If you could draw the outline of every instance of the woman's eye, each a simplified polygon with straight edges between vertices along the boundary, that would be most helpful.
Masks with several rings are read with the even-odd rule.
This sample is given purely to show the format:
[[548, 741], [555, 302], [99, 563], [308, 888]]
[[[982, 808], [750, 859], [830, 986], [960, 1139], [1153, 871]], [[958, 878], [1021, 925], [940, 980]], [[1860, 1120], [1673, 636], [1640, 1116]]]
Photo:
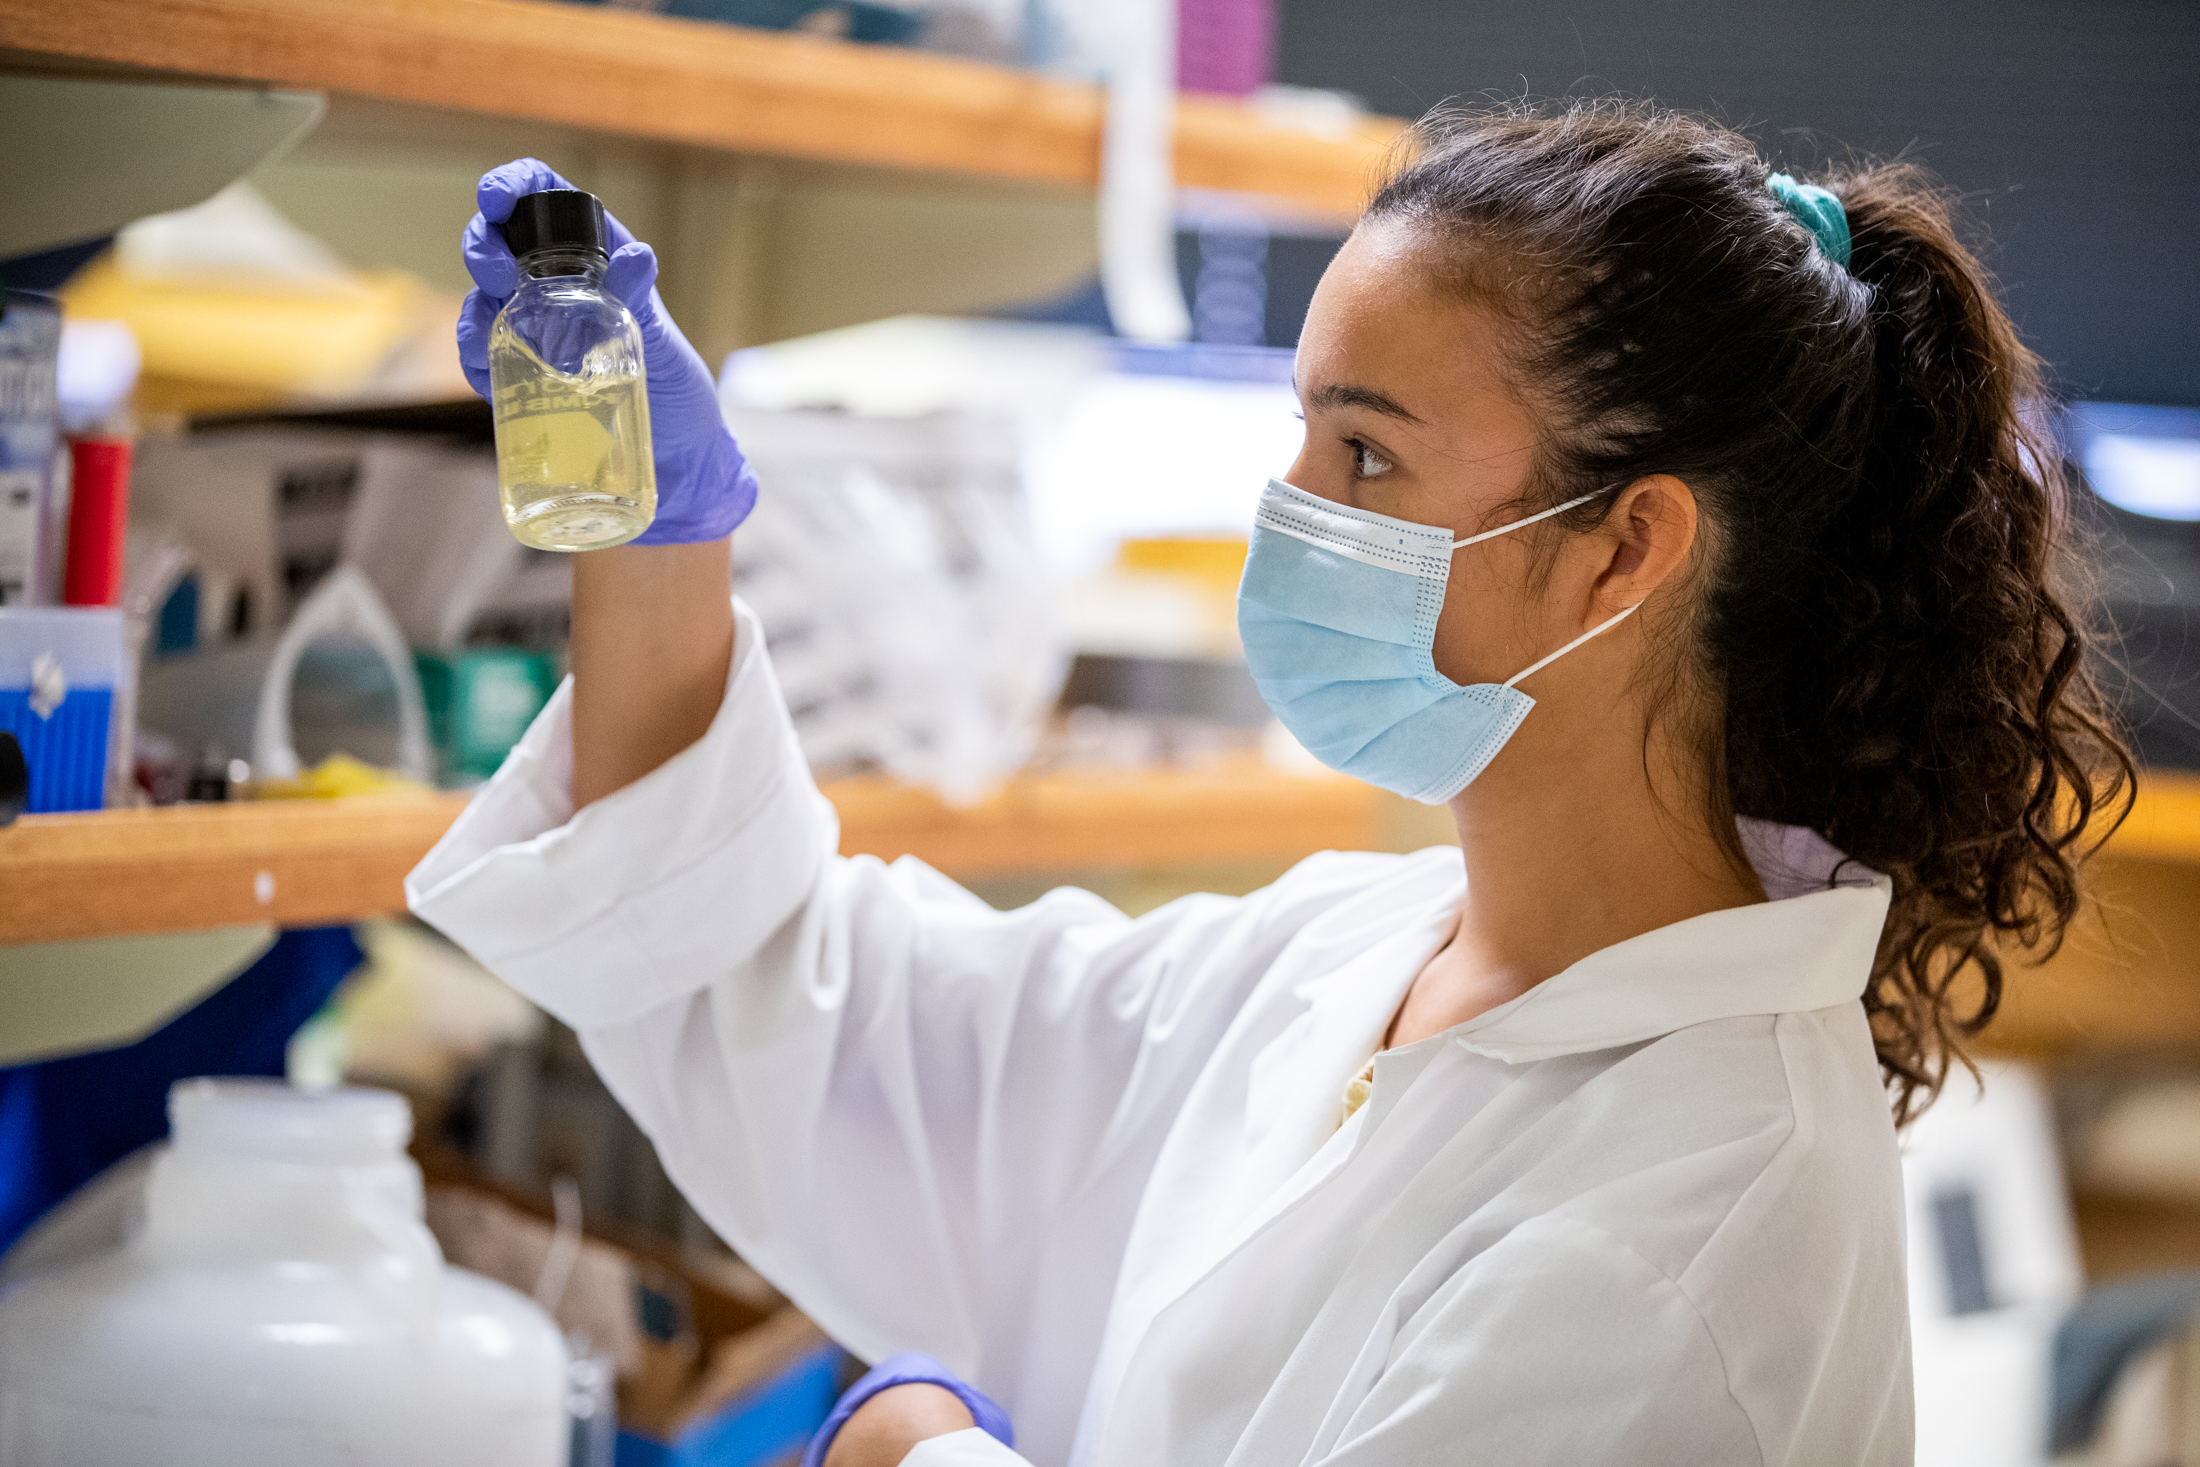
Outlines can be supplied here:
[[1376, 451], [1359, 439], [1346, 440], [1353, 455], [1353, 462], [1356, 475], [1363, 478], [1373, 478], [1386, 472], [1393, 466]]

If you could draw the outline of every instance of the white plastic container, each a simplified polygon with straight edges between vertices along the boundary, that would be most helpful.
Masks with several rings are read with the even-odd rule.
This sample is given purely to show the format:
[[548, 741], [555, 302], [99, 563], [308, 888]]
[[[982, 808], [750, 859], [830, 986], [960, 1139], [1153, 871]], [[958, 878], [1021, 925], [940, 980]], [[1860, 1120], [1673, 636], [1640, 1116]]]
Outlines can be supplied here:
[[342, 1463], [350, 1467], [556, 1467], [566, 1459], [565, 1346], [550, 1319], [532, 1301], [497, 1283], [447, 1266], [422, 1220], [421, 1176], [403, 1152], [411, 1117], [402, 1097], [364, 1089], [305, 1094], [276, 1081], [181, 1081], [169, 1095], [174, 1141], [153, 1163], [143, 1224], [120, 1251], [14, 1283], [0, 1296], [0, 1467], [282, 1467]]

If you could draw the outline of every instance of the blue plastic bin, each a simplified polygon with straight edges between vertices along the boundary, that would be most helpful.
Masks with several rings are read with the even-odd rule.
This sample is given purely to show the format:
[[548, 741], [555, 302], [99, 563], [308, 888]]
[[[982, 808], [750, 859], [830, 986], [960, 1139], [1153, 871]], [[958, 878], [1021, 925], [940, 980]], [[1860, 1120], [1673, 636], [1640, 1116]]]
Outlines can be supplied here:
[[29, 769], [28, 813], [99, 809], [103, 807], [116, 695], [126, 676], [123, 614], [111, 608], [0, 608], [0, 728], [16, 736]]
[[616, 1467], [778, 1467], [795, 1459], [828, 1416], [838, 1396], [849, 1359], [839, 1348], [827, 1345], [806, 1353], [769, 1379], [733, 1398], [705, 1419], [692, 1423], [669, 1445], [623, 1431], [617, 1442]]

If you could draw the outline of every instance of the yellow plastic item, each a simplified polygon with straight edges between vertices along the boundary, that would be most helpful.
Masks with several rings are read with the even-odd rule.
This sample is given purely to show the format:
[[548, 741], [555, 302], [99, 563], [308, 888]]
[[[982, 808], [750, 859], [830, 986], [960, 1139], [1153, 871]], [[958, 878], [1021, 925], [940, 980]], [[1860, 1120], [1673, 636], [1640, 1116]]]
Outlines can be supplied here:
[[124, 321], [136, 336], [147, 376], [320, 396], [341, 395], [358, 389], [412, 332], [433, 300], [418, 279], [398, 271], [356, 272], [349, 280], [290, 290], [246, 281], [148, 279], [125, 273], [110, 256], [88, 266], [61, 291], [66, 313], [73, 317]]
[[294, 779], [268, 779], [254, 785], [255, 797], [267, 799], [320, 799], [372, 794], [429, 794], [430, 786], [392, 770], [372, 765], [343, 753], [332, 754]]
[[1175, 575], [1234, 593], [1242, 577], [1249, 542], [1241, 536], [1136, 538], [1125, 540], [1118, 549], [1117, 568], [1124, 571]]

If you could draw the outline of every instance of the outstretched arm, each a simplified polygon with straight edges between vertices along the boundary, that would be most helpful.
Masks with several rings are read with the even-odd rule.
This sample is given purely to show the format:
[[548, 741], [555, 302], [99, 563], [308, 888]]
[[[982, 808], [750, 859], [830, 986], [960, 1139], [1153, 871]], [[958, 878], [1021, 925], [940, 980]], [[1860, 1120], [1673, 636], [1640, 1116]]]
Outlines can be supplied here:
[[575, 555], [572, 641], [572, 803], [581, 808], [641, 778], [703, 737], [723, 701], [734, 639], [729, 538], [705, 543], [655, 546], [630, 545]]
[[[633, 314], [644, 347], [657, 501], [655, 521], [633, 544], [574, 556], [572, 805], [587, 806], [657, 768], [703, 736], [724, 694], [733, 638], [728, 537], [756, 500], [756, 483], [721, 416], [711, 373], [665, 310], [654, 288], [657, 257], [614, 218], [607, 218], [611, 251], [603, 283]], [[464, 304], [457, 331], [460, 362], [476, 391], [490, 395], [487, 344], [496, 315], [517, 286], [520, 269], [500, 231], [520, 197], [542, 190], [570, 188], [566, 180], [537, 159], [520, 159], [492, 170], [479, 181], [476, 212], [462, 239], [462, 258], [477, 285]]]

